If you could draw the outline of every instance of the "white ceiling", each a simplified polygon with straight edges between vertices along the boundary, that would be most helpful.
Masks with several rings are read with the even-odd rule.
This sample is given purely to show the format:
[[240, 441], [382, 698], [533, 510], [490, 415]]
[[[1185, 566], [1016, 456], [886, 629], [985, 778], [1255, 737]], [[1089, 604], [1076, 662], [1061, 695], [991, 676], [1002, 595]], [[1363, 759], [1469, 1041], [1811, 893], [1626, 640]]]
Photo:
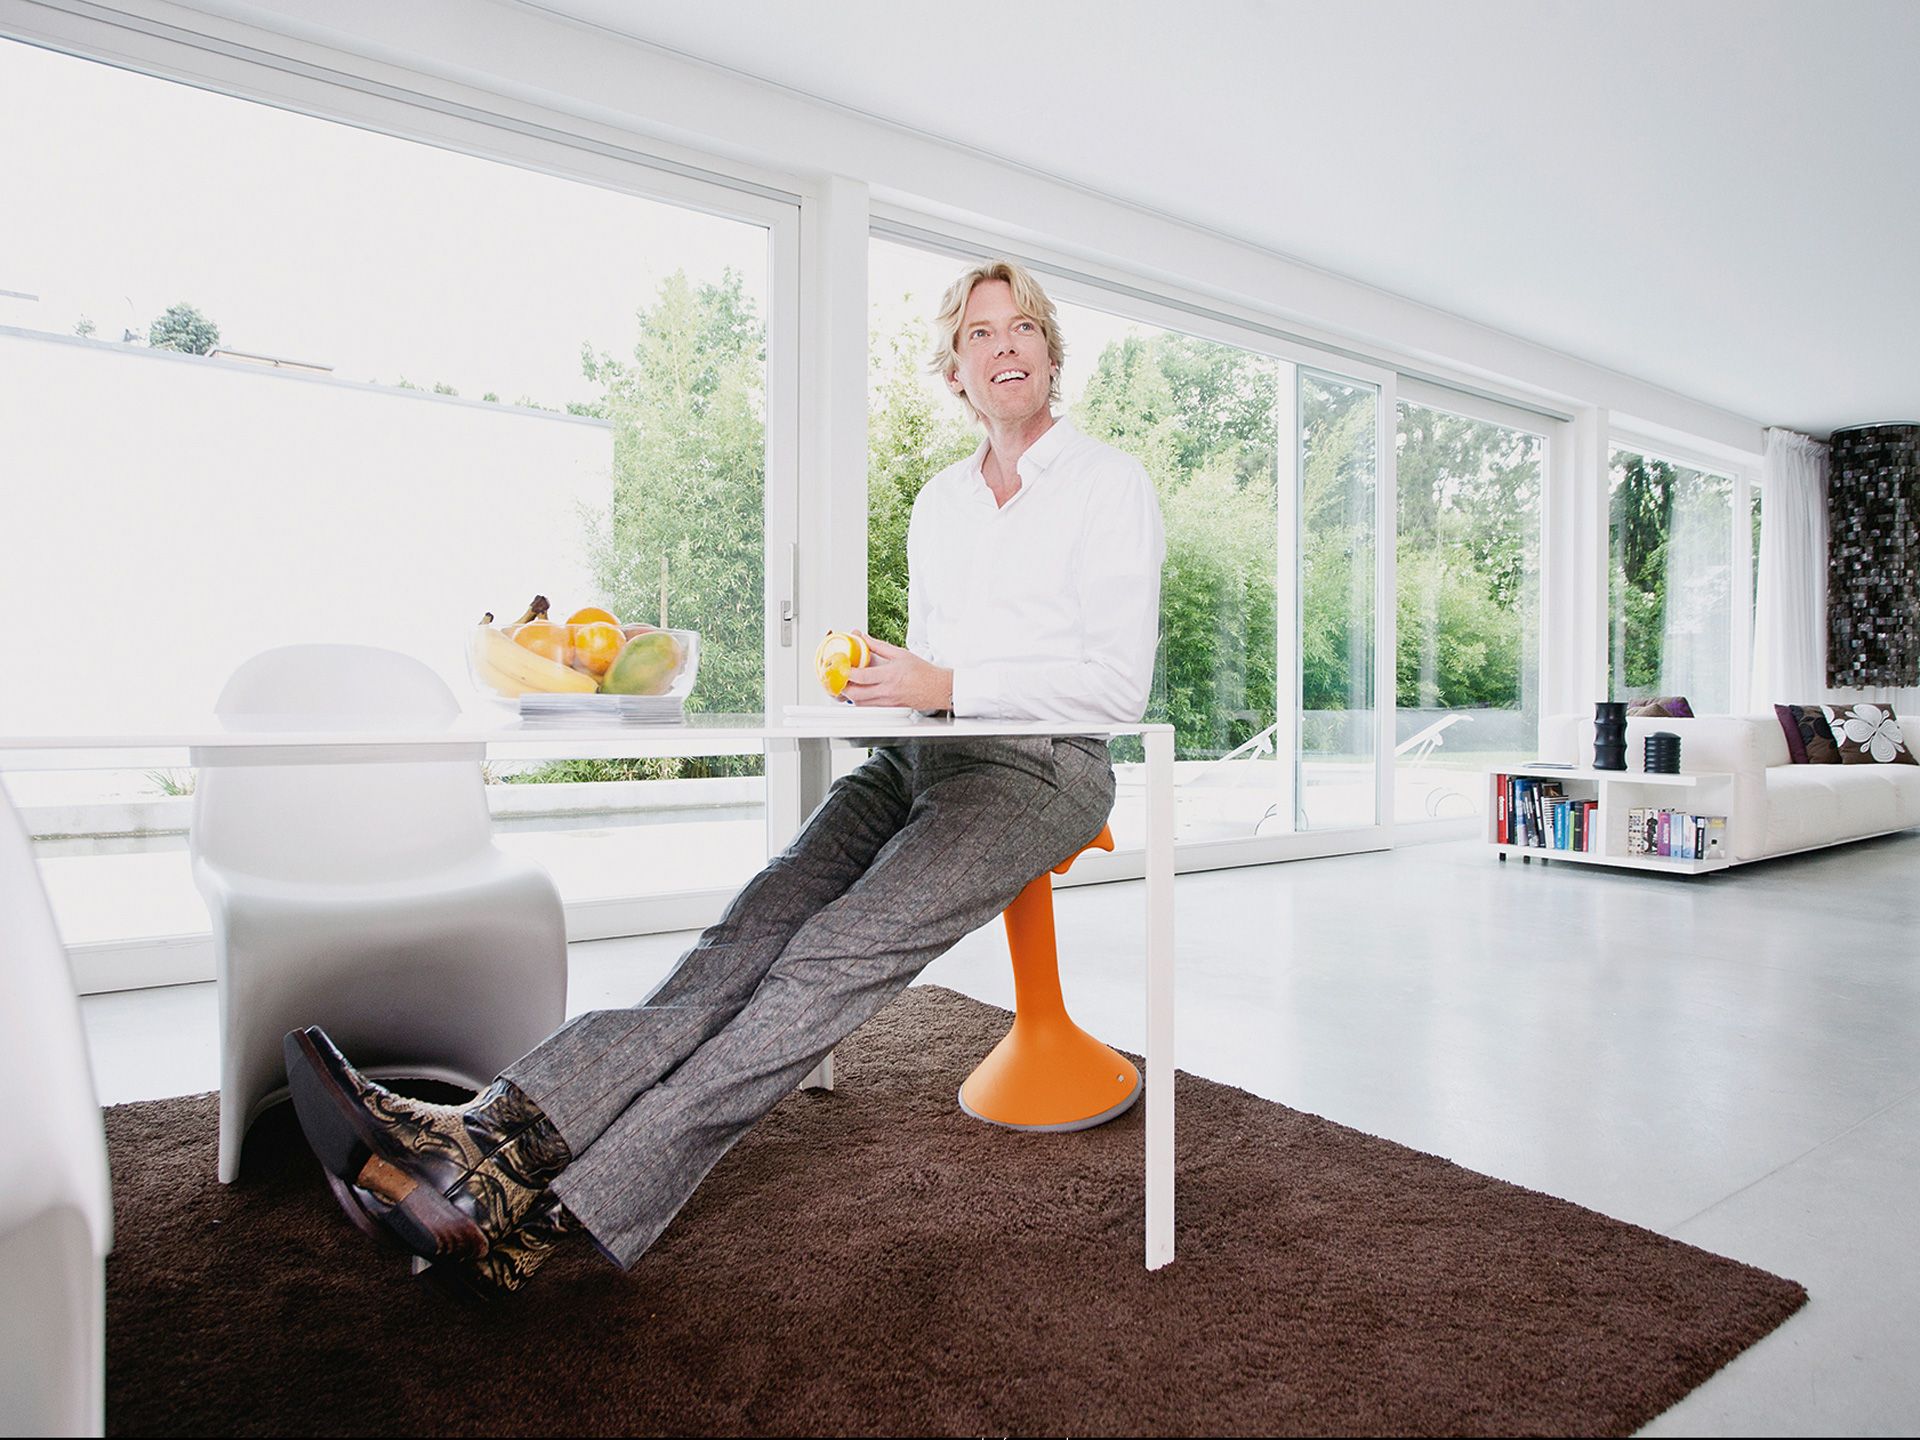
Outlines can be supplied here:
[[633, 5], [630, 0], [536, 0], [545, 8], [1090, 187], [1767, 423], [1819, 434], [1850, 423], [1920, 419], [1920, 4], [1909, 0], [1200, 0], [1057, 0], [936, 6], [917, 0], [733, 0], [707, 5]]

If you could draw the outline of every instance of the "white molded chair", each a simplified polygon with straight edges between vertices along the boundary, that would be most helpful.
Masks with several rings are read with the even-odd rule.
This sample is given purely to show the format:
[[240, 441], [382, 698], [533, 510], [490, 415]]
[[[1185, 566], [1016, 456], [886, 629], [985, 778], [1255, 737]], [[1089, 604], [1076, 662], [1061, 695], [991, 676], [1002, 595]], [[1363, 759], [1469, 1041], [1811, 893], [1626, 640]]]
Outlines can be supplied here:
[[[380, 1078], [412, 1075], [479, 1089], [563, 1023], [568, 961], [561, 901], [546, 872], [495, 847], [478, 759], [356, 763], [204, 765], [196, 786], [190, 846], [194, 875], [212, 919], [222, 1041], [219, 1179], [228, 1184], [237, 1176], [244, 1135], [260, 1113], [286, 1094], [281, 1040], [289, 1029], [320, 1024], [362, 1070]], [[353, 645], [298, 645], [264, 652], [238, 667], [215, 708], [228, 727], [438, 731], [459, 712], [451, 691], [427, 666], [398, 652]]]
[[0, 1110], [0, 1150], [8, 1159], [0, 1180], [0, 1435], [97, 1435], [104, 1432], [104, 1260], [112, 1245], [112, 1214], [105, 1135], [68, 963], [22, 826], [0, 790], [0, 988], [0, 1052], [25, 1091]]

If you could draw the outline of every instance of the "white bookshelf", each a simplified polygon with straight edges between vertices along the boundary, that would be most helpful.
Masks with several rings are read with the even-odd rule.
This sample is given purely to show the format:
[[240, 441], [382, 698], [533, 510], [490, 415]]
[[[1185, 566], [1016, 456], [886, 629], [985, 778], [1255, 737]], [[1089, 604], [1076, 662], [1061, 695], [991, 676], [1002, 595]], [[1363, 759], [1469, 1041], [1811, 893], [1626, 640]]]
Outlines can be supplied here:
[[[1734, 776], [1723, 772], [1669, 774], [1521, 765], [1489, 769], [1484, 780], [1488, 801], [1484, 839], [1503, 861], [1511, 854], [1527, 861], [1597, 865], [1681, 875], [1703, 874], [1731, 868], [1736, 824]], [[1498, 842], [1498, 780], [1500, 776], [1558, 782], [1568, 798], [1597, 800], [1595, 850], [1577, 851]], [[1727, 818], [1721, 857], [1711, 859], [1688, 859], [1628, 853], [1628, 815], [1636, 808], [1654, 808]]]

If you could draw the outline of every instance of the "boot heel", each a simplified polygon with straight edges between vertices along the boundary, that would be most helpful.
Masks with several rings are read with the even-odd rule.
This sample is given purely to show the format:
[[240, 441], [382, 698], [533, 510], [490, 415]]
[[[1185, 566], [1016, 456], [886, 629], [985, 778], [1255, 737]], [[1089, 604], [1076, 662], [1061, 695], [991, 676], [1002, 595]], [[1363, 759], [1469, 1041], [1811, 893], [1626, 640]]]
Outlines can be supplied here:
[[283, 1056], [296, 1115], [310, 1146], [328, 1174], [351, 1184], [373, 1154], [347, 1104], [328, 1079], [324, 1057], [305, 1031], [290, 1031], [283, 1040]]
[[425, 1186], [416, 1188], [403, 1200], [384, 1215], [383, 1220], [409, 1251], [428, 1260], [478, 1260], [486, 1254], [489, 1246], [486, 1236], [477, 1223], [440, 1194]]

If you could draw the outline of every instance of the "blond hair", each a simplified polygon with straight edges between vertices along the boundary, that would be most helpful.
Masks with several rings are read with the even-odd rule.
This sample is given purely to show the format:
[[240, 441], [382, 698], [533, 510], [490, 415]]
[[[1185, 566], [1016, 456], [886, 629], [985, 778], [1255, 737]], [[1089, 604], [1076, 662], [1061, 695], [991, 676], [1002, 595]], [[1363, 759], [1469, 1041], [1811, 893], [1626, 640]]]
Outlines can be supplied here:
[[[945, 293], [935, 320], [936, 342], [928, 360], [930, 370], [945, 381], [958, 369], [960, 359], [958, 342], [967, 303], [975, 286], [997, 280], [1008, 284], [1018, 311], [1041, 326], [1050, 364], [1049, 403], [1056, 406], [1060, 402], [1059, 371], [1064, 361], [1064, 349], [1054, 304], [1031, 273], [1014, 261], [999, 259], [976, 264], [957, 279]], [[964, 391], [956, 392], [972, 420], [979, 421], [979, 412]]]

